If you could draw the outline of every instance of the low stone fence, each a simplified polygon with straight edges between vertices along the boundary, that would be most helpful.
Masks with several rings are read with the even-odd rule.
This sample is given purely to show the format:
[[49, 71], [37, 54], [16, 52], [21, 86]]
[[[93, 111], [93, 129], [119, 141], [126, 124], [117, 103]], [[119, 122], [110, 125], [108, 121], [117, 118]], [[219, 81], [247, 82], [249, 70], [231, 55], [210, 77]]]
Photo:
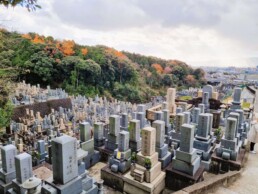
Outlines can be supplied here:
[[41, 116], [43, 117], [46, 115], [51, 113], [51, 109], [59, 110], [59, 107], [70, 109], [72, 109], [72, 103], [70, 98], [67, 98], [65, 99], [50, 100], [48, 101], [39, 103], [35, 103], [30, 105], [19, 106], [15, 108], [13, 113], [12, 120], [18, 122], [20, 117], [21, 118], [24, 117], [26, 114], [26, 109], [32, 110], [34, 111], [34, 115], [37, 113], [35, 112], [40, 112]]

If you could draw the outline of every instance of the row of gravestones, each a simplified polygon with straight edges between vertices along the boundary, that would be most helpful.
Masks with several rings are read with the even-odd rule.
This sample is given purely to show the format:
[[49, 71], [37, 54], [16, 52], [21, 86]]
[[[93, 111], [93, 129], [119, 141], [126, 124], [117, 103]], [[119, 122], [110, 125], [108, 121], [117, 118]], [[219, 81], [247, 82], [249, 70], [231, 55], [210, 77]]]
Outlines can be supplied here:
[[41, 181], [37, 178], [33, 177], [32, 164], [32, 159], [31, 155], [24, 153], [17, 155], [16, 147], [12, 145], [8, 145], [1, 147], [2, 164], [2, 168], [0, 171], [0, 193], [6, 194], [20, 194], [31, 193], [54, 194], [58, 193], [62, 194], [81, 193], [103, 193], [102, 183], [96, 183], [92, 178], [87, 175], [87, 171], [81, 170], [84, 165], [78, 153], [76, 138], [64, 135], [55, 138], [51, 141], [52, 151], [52, 157], [53, 179], [52, 181]]

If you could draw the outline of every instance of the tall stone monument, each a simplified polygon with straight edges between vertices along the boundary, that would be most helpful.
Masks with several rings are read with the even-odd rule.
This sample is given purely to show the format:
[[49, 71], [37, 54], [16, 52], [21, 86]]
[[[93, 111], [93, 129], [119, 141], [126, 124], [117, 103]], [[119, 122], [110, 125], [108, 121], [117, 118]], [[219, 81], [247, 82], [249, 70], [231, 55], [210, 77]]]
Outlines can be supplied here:
[[237, 144], [237, 139], [235, 135], [235, 133], [237, 126], [237, 120], [236, 118], [228, 117], [227, 119], [225, 133], [221, 140], [221, 144], [220, 148], [217, 148], [216, 151], [216, 156], [223, 158], [225, 160], [231, 160], [236, 161], [237, 157], [237, 154], [239, 150], [239, 146]]
[[175, 114], [176, 112], [176, 106], [175, 102], [176, 96], [176, 89], [174, 88], [168, 88], [166, 97], [167, 99], [167, 101], [168, 109], [171, 114]]
[[109, 118], [109, 130], [108, 137], [105, 141], [105, 149], [112, 151], [113, 151], [118, 148], [119, 139], [120, 125], [120, 117], [117, 115], [111, 115]]
[[127, 173], [124, 177], [124, 192], [131, 194], [136, 193], [150, 193], [152, 194], [157, 193], [161, 193], [164, 188], [165, 173], [161, 171], [161, 164], [158, 160], [158, 154], [159, 153], [155, 152], [156, 146], [156, 129], [151, 127], [146, 127], [142, 129], [142, 147], [141, 152], [137, 153], [136, 158], [136, 163], [131, 166], [131, 171]]
[[132, 152], [136, 152], [136, 153], [140, 151], [141, 149], [141, 142], [142, 140], [140, 136], [140, 131], [141, 133], [140, 126], [140, 121], [135, 119], [134, 119], [130, 121], [129, 128], [130, 137], [129, 142], [129, 147], [131, 148]]
[[12, 180], [16, 178], [15, 165], [15, 157], [17, 153], [16, 147], [13, 145], [7, 145], [2, 147], [1, 146], [1, 151], [2, 167], [0, 170], [0, 193], [6, 194], [4, 193], [6, 193], [8, 189], [10, 189], [12, 184]]
[[172, 168], [181, 172], [188, 174], [192, 176], [196, 173], [200, 166], [200, 158], [197, 154], [197, 149], [193, 148], [194, 136], [194, 126], [189, 124], [183, 124], [181, 130], [180, 146], [181, 147], [176, 150], [176, 155], [172, 160]]
[[109, 167], [110, 167], [112, 172], [119, 172], [124, 173], [129, 170], [129, 169], [131, 165], [131, 149], [129, 149], [129, 132], [127, 131], [121, 131], [119, 134], [119, 141], [118, 150], [117, 148], [114, 152], [114, 155], [110, 158], [109, 163]]
[[94, 165], [95, 164], [99, 161], [100, 157], [99, 151], [95, 150], [94, 149], [94, 140], [91, 136], [91, 127], [89, 123], [87, 122], [83, 122], [79, 124], [80, 128], [80, 134], [81, 146], [82, 150], [87, 151], [88, 153], [88, 155], [84, 158], [85, 168], [87, 169]]
[[78, 176], [78, 166], [77, 145], [77, 141], [75, 138], [68, 136], [64, 135], [51, 140], [52, 148], [52, 152], [53, 160], [52, 158], [53, 170], [53, 181], [45, 181], [45, 183], [42, 187], [41, 192], [43, 194], [54, 194], [58, 193], [59, 194], [91, 193], [98, 194], [98, 188], [93, 182], [92, 178], [87, 176], [86, 172]]
[[171, 154], [168, 150], [168, 144], [165, 144], [165, 122], [160, 120], [157, 120], [153, 122], [152, 127], [156, 129], [156, 152], [158, 152], [159, 162], [160, 160], [161, 164], [162, 169], [166, 168], [171, 161]]

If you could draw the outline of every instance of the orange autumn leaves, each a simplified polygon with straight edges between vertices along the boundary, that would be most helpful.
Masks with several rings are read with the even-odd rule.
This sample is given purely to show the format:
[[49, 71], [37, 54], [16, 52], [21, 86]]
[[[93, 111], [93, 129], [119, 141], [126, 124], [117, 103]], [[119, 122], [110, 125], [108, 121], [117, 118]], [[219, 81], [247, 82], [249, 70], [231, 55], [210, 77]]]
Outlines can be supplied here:
[[156, 63], [154, 64], [152, 64], [152, 66], [156, 71], [157, 73], [162, 74], [163, 72], [163, 68], [160, 64]]
[[85, 56], [87, 55], [88, 51], [88, 49], [86, 48], [82, 48], [81, 51], [82, 55]]
[[128, 59], [126, 55], [123, 54], [123, 53], [112, 48], [108, 48], [107, 47], [106, 52], [113, 55], [119, 59], [123, 60]]
[[[30, 34], [23, 34], [22, 37], [29, 40], [34, 43], [37, 44], [55, 44], [55, 47], [61, 51], [65, 56], [70, 56], [75, 54], [75, 48], [74, 50], [75, 44], [76, 43], [72, 40], [68, 40], [58, 41], [52, 42], [52, 41], [48, 39], [43, 36], [41, 36], [37, 34], [34, 34], [36, 35], [32, 37]], [[88, 51], [88, 49], [86, 48], [82, 48], [81, 51], [82, 55], [85, 56], [87, 55]]]
[[62, 42], [58, 42], [56, 45], [57, 48], [66, 56], [70, 56], [74, 54], [75, 52], [74, 50], [75, 42], [71, 40], [65, 40]]

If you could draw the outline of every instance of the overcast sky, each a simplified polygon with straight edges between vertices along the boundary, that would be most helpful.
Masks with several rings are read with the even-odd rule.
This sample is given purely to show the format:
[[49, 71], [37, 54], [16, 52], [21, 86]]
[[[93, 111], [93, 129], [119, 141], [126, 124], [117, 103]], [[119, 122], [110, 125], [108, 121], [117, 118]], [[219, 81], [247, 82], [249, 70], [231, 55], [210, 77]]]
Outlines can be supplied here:
[[176, 59], [184, 61], [191, 65], [209, 65], [213, 66], [232, 65], [238, 66], [255, 65], [254, 60], [249, 59], [258, 57], [258, 0], [62, 0], [38, 0], [38, 3], [43, 7], [35, 12], [27, 12], [26, 9], [19, 7], [6, 9], [0, 6], [0, 16], [1, 24], [10, 29], [25, 33], [28, 32], [35, 32], [45, 35], [50, 35], [59, 39], [74, 39], [78, 44], [93, 45], [100, 44], [122, 50], [169, 59]]

